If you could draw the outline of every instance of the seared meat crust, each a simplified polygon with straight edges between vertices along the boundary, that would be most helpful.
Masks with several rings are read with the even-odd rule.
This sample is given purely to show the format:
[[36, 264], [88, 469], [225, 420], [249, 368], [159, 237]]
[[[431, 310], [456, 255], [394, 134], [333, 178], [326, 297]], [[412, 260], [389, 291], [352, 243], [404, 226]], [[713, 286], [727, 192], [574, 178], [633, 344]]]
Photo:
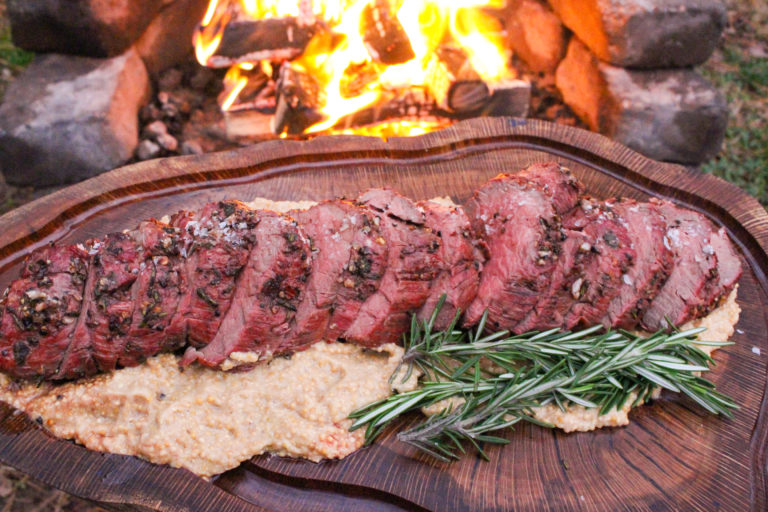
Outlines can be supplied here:
[[182, 364], [198, 363], [221, 369], [247, 369], [258, 362], [304, 349], [317, 341], [341, 339], [369, 347], [400, 341], [414, 315], [425, 322], [445, 296], [435, 327], [444, 330], [458, 314], [463, 326], [474, 327], [487, 310], [487, 329], [520, 332], [601, 324], [605, 327], [663, 329], [709, 312], [733, 289], [741, 274], [740, 260], [723, 228], [717, 230], [705, 217], [665, 201], [597, 200], [584, 196], [584, 186], [565, 168], [551, 162], [494, 178], [478, 189], [464, 208], [430, 201], [414, 202], [390, 189], [372, 189], [352, 201], [333, 200], [287, 214], [253, 209], [237, 201], [211, 202], [196, 212], [179, 211], [167, 224], [151, 219], [135, 229], [68, 247], [46, 246], [26, 259], [20, 278], [11, 283], [0, 303], [0, 369], [16, 378], [66, 380], [138, 364], [157, 353], [185, 349]]

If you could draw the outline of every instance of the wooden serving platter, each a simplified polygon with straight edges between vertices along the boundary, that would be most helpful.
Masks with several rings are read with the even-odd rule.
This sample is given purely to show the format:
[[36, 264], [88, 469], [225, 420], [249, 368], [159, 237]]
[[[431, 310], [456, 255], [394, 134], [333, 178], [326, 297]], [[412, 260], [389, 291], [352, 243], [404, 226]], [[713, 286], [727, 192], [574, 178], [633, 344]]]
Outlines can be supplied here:
[[136, 458], [92, 452], [67, 441], [54, 439], [23, 415], [0, 403], [0, 460], [67, 492], [97, 501], [117, 510], [316, 511], [370, 511], [701, 510], [766, 510], [766, 447], [768, 439], [766, 388], [768, 376], [768, 215], [755, 199], [719, 179], [680, 167], [656, 163], [598, 135], [543, 122], [508, 119], [476, 119], [421, 137], [383, 140], [350, 136], [320, 137], [307, 142], [273, 141], [232, 152], [152, 161], [121, 168], [40, 199], [0, 217], [0, 290], [17, 274], [20, 259], [30, 250], [50, 241], [69, 243], [134, 226], [142, 219], [227, 198], [249, 199], [259, 196], [277, 200], [320, 199], [354, 195], [368, 187], [388, 185], [417, 200], [446, 194], [461, 202], [487, 178], [541, 161], [556, 160], [573, 169], [594, 196], [665, 197], [702, 212], [726, 227], [741, 251], [745, 271], [738, 288], [742, 314], [731, 346], [719, 351], [712, 380], [742, 406], [731, 421], [707, 415], [687, 399], [671, 394], [633, 412], [630, 427], [570, 435], [525, 424], [507, 433], [509, 446], [489, 448], [490, 462], [471, 455], [453, 464], [437, 463], [398, 443], [391, 434], [344, 460], [317, 464], [268, 456], [257, 457], [209, 482], [183, 470], [153, 465]]

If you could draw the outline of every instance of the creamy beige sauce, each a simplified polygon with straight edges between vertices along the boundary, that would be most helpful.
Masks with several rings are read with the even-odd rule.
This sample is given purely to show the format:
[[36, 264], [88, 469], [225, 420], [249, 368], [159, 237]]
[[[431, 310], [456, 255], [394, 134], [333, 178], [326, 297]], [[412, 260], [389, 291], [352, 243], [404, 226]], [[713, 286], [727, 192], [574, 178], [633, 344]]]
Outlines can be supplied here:
[[[344, 457], [363, 446], [363, 430], [349, 432], [349, 414], [354, 410], [391, 394], [389, 380], [402, 356], [402, 347], [388, 345], [376, 352], [348, 344], [322, 342], [289, 358], [277, 358], [248, 372], [228, 373], [196, 366], [180, 371], [177, 356], [165, 354], [150, 358], [146, 364], [59, 386], [26, 384], [19, 389], [4, 376], [0, 376], [0, 399], [26, 412], [33, 418], [42, 418], [42, 424], [54, 435], [75, 440], [90, 449], [142, 457], [152, 462], [185, 468], [201, 476], [212, 476], [234, 467], [255, 455], [266, 452], [318, 460]], [[399, 389], [413, 389], [418, 381], [415, 374], [406, 385], [398, 384]]]
[[[538, 420], [553, 424], [567, 432], [582, 431], [590, 431], [598, 428], [607, 427], [624, 426], [629, 423], [629, 411], [637, 395], [632, 395], [621, 409], [614, 408], [603, 415], [599, 415], [599, 409], [585, 407], [578, 405], [569, 405], [564, 412], [557, 405], [553, 404], [533, 409], [534, 417]], [[736, 301], [737, 286], [722, 304], [705, 317], [687, 323], [681, 326], [681, 330], [703, 327], [707, 330], [698, 335], [700, 340], [713, 341], [727, 341], [732, 336], [741, 311]], [[717, 348], [712, 346], [700, 345], [701, 350], [710, 354]]]
[[[388, 381], [403, 355], [403, 348], [393, 345], [383, 346], [378, 352], [335, 342], [317, 344], [288, 358], [278, 358], [246, 372], [223, 372], [195, 366], [180, 370], [177, 356], [164, 354], [151, 358], [141, 366], [123, 369], [76, 382], [55, 386], [48, 383], [19, 385], [0, 373], [0, 399], [40, 420], [53, 435], [74, 440], [91, 449], [142, 457], [152, 462], [185, 468], [201, 476], [212, 476], [234, 467], [253, 456], [266, 452], [315, 460], [344, 457], [363, 445], [363, 430], [349, 432], [349, 414], [356, 409], [386, 397], [394, 392]], [[534, 409], [535, 417], [570, 432], [628, 424], [629, 401], [624, 407], [601, 416], [596, 409], [572, 406], [563, 411], [553, 405]], [[725, 342], [732, 334], [740, 312], [735, 290], [724, 303], [705, 318], [686, 324], [683, 328], [706, 326], [703, 339]], [[312, 206], [312, 202], [280, 202], [258, 199], [249, 204], [253, 207], [284, 211]], [[230, 367], [253, 362], [252, 353], [235, 353], [230, 356]], [[417, 387], [418, 374], [414, 374], [406, 384], [394, 379], [400, 393]], [[430, 414], [439, 411], [446, 404], [438, 404], [423, 412]], [[450, 204], [450, 198], [439, 198], [443, 204]]]

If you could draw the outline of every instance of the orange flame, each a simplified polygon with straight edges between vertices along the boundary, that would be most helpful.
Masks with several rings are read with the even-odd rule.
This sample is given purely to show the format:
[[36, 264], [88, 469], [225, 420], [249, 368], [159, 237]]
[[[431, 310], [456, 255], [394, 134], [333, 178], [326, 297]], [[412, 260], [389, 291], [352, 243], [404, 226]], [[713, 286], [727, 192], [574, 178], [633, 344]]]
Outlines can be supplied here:
[[[410, 87], [419, 87], [430, 92], [436, 102], [450, 77], [436, 50], [446, 43], [460, 48], [474, 71], [488, 84], [514, 77], [507, 65], [509, 58], [503, 42], [502, 29], [498, 20], [486, 12], [488, 8], [500, 9], [506, 0], [396, 0], [396, 18], [409, 39], [414, 56], [402, 64], [386, 65], [374, 61], [367, 48], [361, 29], [364, 8], [376, 0], [315, 0], [311, 8], [327, 29], [318, 31], [300, 56], [289, 64], [312, 77], [324, 92], [324, 104], [317, 107], [324, 120], [306, 129], [307, 133], [326, 132], [333, 129], [345, 116], [378, 103], [387, 94]], [[211, 0], [196, 35], [195, 43], [197, 59], [205, 65], [219, 47], [226, 24], [233, 19], [258, 19], [268, 17], [300, 16], [307, 0]], [[226, 94], [221, 105], [224, 111], [232, 108], [248, 80], [241, 64], [230, 69], [225, 80]], [[400, 128], [388, 129], [384, 125], [355, 131], [390, 135], [411, 134], [432, 129], [436, 124], [428, 122], [399, 121]], [[373, 75], [351, 93], [344, 86], [357, 77], [355, 71], [363, 68]], [[336, 133], [349, 131], [337, 129]]]

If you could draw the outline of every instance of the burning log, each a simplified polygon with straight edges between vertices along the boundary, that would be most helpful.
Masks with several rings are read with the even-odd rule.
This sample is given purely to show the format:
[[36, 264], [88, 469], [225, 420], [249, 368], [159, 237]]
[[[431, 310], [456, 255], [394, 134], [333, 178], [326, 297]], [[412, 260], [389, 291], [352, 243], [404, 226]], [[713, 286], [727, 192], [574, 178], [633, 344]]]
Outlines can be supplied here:
[[430, 91], [440, 108], [458, 113], [468, 113], [478, 111], [487, 105], [491, 94], [488, 86], [481, 77], [472, 67], [469, 59], [463, 50], [453, 47], [441, 47], [437, 52], [437, 58], [432, 60], [429, 72], [430, 76], [429, 85]]
[[308, 74], [292, 66], [288, 63], [284, 63], [281, 67], [277, 87], [277, 97], [275, 113], [271, 127], [273, 133], [278, 135], [285, 132], [291, 135], [301, 134], [306, 129], [324, 119], [320, 109], [324, 103], [323, 93], [315, 80]]
[[[524, 117], [527, 113], [530, 100], [530, 84], [520, 80], [508, 80], [483, 86], [489, 91], [485, 103], [478, 108], [461, 112], [443, 109], [433, 97], [431, 91], [421, 87], [414, 87], [383, 91], [378, 101], [372, 105], [342, 117], [333, 125], [333, 129], [340, 130], [374, 125], [387, 121], [413, 121], [446, 124], [478, 115], [495, 116], [513, 116]], [[301, 134], [309, 127], [325, 119], [319, 108], [325, 103], [321, 98], [322, 92], [315, 81], [309, 76], [284, 63], [278, 83], [278, 95], [276, 111], [272, 126], [273, 133], [278, 134], [285, 132], [291, 135]]]
[[227, 139], [232, 141], [246, 138], [249, 139], [264, 139], [273, 137], [272, 126], [272, 121], [275, 110], [265, 110], [253, 108], [248, 110], [226, 111], [224, 115], [226, 134]]
[[363, 8], [360, 22], [360, 30], [363, 35], [363, 40], [369, 54], [375, 62], [388, 65], [400, 64], [413, 59], [415, 55], [408, 36], [397, 18], [389, 0], [373, 0]]
[[333, 128], [338, 129], [346, 129], [377, 124], [386, 121], [429, 121], [448, 124], [455, 119], [448, 113], [440, 109], [426, 90], [414, 87], [412, 88], [382, 93], [382, 97], [376, 104], [340, 118]]
[[517, 79], [509, 79], [489, 84], [491, 96], [488, 102], [480, 111], [477, 115], [526, 117], [528, 115], [531, 98], [531, 86], [529, 82]]
[[[323, 104], [322, 93], [317, 84], [310, 76], [285, 63], [281, 69], [280, 78], [277, 84], [277, 104], [271, 130], [275, 134], [286, 133], [290, 135], [299, 135], [311, 126], [327, 118], [320, 110]], [[384, 91], [380, 100], [373, 105], [342, 117], [334, 124], [333, 129], [347, 129], [378, 124], [388, 120], [409, 121], [427, 121], [448, 124], [455, 119], [451, 114], [440, 109], [431, 98], [428, 92], [421, 88], [405, 88], [393, 91]]]
[[382, 98], [375, 104], [343, 117], [334, 125], [333, 129], [346, 129], [372, 125], [388, 121], [421, 121], [442, 124], [450, 124], [455, 121], [481, 115], [495, 117], [507, 116], [526, 117], [529, 108], [530, 98], [530, 84], [521, 80], [509, 80], [485, 86], [491, 91], [486, 102], [480, 109], [462, 112], [448, 111], [442, 108], [431, 95], [431, 91], [416, 87], [394, 91], [382, 92]]
[[264, 60], [276, 61], [289, 60], [300, 56], [318, 29], [317, 23], [305, 24], [303, 18], [289, 17], [255, 19], [252, 20], [233, 21], [227, 24], [223, 32], [221, 42], [205, 64], [209, 67], [218, 68], [228, 67], [236, 64]]
[[224, 113], [225, 126], [227, 138], [233, 140], [245, 137], [250, 139], [261, 138], [272, 134], [271, 127], [272, 118], [276, 111], [276, 85], [274, 81], [261, 71], [250, 73], [247, 85], [242, 89], [235, 100]]
[[376, 65], [369, 61], [361, 63], [354, 63], [349, 65], [345, 71], [343, 78], [340, 84], [340, 92], [343, 97], [348, 98], [358, 96], [364, 92], [366, 87], [377, 80], [380, 72], [376, 69]]

